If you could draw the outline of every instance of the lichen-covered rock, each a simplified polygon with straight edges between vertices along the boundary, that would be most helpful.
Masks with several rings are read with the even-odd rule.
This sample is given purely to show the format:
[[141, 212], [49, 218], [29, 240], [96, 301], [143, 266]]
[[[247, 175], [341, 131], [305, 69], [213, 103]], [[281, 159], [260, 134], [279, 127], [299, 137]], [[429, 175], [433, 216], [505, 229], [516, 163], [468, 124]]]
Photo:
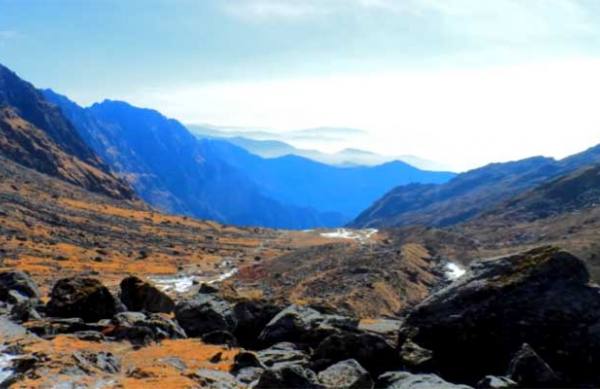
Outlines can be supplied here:
[[374, 383], [369, 373], [355, 360], [351, 359], [350, 360], [342, 361], [335, 364], [322, 371], [318, 375], [319, 380], [326, 388], [347, 389], [373, 389]]
[[87, 322], [95, 322], [102, 319], [107, 319], [113, 317], [117, 311], [117, 301], [106, 287], [99, 281], [93, 278], [77, 277], [60, 279], [53, 287], [47, 307], [47, 314], [50, 316], [66, 318], [80, 318]]

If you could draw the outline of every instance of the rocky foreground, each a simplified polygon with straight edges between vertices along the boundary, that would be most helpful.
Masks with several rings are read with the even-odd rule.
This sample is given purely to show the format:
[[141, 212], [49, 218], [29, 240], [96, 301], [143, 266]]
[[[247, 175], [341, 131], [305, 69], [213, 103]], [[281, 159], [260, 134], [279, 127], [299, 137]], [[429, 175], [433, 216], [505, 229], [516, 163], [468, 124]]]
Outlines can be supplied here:
[[65, 278], [55, 283], [45, 304], [38, 288], [27, 274], [17, 271], [0, 273], [0, 335], [3, 341], [0, 369], [1, 386], [22, 387], [162, 387], [275, 388], [316, 388], [547, 387], [592, 387], [600, 385], [600, 288], [589, 284], [589, 275], [583, 262], [568, 253], [552, 247], [543, 247], [520, 254], [473, 263], [465, 275], [432, 295], [397, 319], [359, 320], [324, 308], [295, 305], [280, 307], [264, 301], [231, 299], [216, 286], [200, 285], [192, 298], [176, 301], [150, 284], [135, 277], [123, 279], [115, 295], [97, 279], [82, 277]]

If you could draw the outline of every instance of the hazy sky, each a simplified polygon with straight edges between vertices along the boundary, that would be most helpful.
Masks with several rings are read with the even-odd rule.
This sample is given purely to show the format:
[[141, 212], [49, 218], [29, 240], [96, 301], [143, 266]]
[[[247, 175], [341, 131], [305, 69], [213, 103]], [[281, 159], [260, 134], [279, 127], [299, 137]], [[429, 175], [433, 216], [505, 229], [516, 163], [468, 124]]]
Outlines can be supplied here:
[[329, 151], [339, 147], [353, 146], [388, 154], [412, 154], [439, 161], [458, 170], [537, 154], [561, 157], [600, 142], [600, 0], [110, 0], [0, 0], [0, 61], [40, 87], [51, 87], [85, 105], [109, 97], [153, 108], [187, 123], [208, 123], [221, 126], [264, 128], [280, 131], [323, 126], [365, 129], [370, 134], [341, 144], [324, 143], [311, 145]]

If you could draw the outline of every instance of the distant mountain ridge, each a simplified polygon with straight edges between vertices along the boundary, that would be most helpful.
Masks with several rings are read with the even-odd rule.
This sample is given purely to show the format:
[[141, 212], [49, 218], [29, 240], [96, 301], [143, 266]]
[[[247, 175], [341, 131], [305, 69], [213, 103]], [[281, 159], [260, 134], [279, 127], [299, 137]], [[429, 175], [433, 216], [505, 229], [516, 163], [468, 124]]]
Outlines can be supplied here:
[[357, 227], [390, 227], [416, 225], [443, 227], [465, 222], [493, 209], [509, 199], [548, 181], [570, 173], [578, 169], [600, 162], [600, 145], [559, 161], [550, 158], [536, 157], [513, 162], [491, 164], [484, 167], [460, 174], [447, 183], [439, 185], [411, 185], [397, 187], [377, 201], [354, 220], [351, 225]]
[[[291, 155], [300, 156], [318, 162], [335, 166], [375, 166], [395, 161], [401, 161], [423, 170], [434, 171], [447, 171], [442, 164], [411, 155], [389, 156], [353, 148], [348, 148], [332, 153], [327, 153], [312, 149], [295, 147], [281, 139], [291, 136], [261, 131], [227, 131], [195, 125], [189, 125], [188, 127], [192, 133], [203, 139], [221, 139], [243, 148], [251, 153], [264, 158], [276, 158]], [[344, 131], [361, 134], [365, 133], [359, 130], [331, 129], [310, 129], [297, 131], [293, 133], [297, 137], [307, 136], [312, 139], [317, 139], [319, 130], [326, 132], [324, 136], [344, 135]]]

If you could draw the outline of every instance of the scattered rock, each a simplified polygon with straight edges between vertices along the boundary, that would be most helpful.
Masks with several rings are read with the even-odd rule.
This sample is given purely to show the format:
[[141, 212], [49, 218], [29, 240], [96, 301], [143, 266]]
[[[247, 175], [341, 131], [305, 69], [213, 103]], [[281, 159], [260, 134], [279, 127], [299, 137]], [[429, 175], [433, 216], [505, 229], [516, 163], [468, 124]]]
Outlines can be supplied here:
[[303, 366], [308, 366], [310, 357], [304, 352], [300, 350], [297, 346], [292, 343], [287, 342], [283, 342], [274, 345], [266, 349], [257, 352], [256, 355], [261, 364], [267, 368], [271, 368], [283, 364], [297, 364]]
[[110, 353], [102, 352], [97, 352], [97, 353], [85, 351], [80, 351], [73, 353], [73, 357], [76, 361], [79, 368], [89, 373], [93, 371], [94, 368], [110, 374], [118, 373], [120, 370], [120, 362], [115, 356]]
[[225, 345], [232, 347], [237, 347], [237, 340], [231, 332], [227, 331], [220, 330], [216, 330], [202, 335], [202, 341], [208, 344]]
[[556, 386], [560, 382], [559, 379], [552, 369], [528, 344], [523, 344], [521, 348], [515, 355], [510, 363], [508, 375], [512, 380], [517, 382], [521, 387], [538, 388], [544, 388]]
[[397, 351], [385, 339], [377, 335], [366, 333], [342, 332], [330, 336], [325, 339], [319, 344], [314, 353], [313, 358], [319, 365], [329, 365], [336, 362], [349, 359], [355, 359], [370, 372], [375, 376], [387, 371], [401, 367], [401, 363]]
[[[0, 272], [0, 301], [7, 301], [12, 303], [19, 302], [14, 300], [14, 293], [19, 293], [17, 294], [24, 297], [27, 299], [39, 300], [41, 295], [37, 286], [27, 274], [21, 271]], [[9, 293], [13, 290], [13, 294]]]
[[371, 389], [375, 386], [369, 374], [356, 360], [351, 359], [345, 361], [339, 362], [322, 371], [318, 375], [318, 380], [328, 388], [351, 389]]
[[51, 298], [47, 306], [47, 312], [49, 316], [68, 318], [80, 318], [87, 322], [95, 322], [101, 319], [110, 318], [115, 315], [117, 308], [117, 303], [115, 299], [109, 291], [100, 281], [90, 278], [74, 277], [59, 280], [53, 288], [50, 296]]
[[118, 339], [125, 339], [138, 346], [144, 346], [148, 344], [166, 339], [181, 339], [187, 337], [185, 331], [173, 320], [160, 314], [141, 315], [144, 317], [139, 320], [131, 321], [138, 315], [124, 315], [120, 314], [115, 316], [114, 321], [119, 324], [114, 326], [113, 330], [106, 334], [112, 336]]
[[446, 381], [434, 374], [417, 374], [402, 371], [398, 372], [389, 372], [379, 375], [377, 387], [388, 389], [466, 389], [470, 389], [470, 386], [452, 384]]
[[356, 329], [359, 322], [355, 319], [343, 316], [327, 314], [323, 314], [312, 308], [295, 305], [291, 305], [276, 315], [267, 325], [259, 336], [259, 340], [267, 344], [272, 344], [282, 342], [288, 342], [310, 344], [317, 344], [328, 336], [337, 333], [341, 330], [349, 330]]
[[304, 388], [308, 389], [315, 388], [324, 388], [318, 381], [317, 375], [311, 370], [295, 364], [284, 364], [267, 370], [263, 373], [254, 387], [256, 389], [274, 389], [287, 388], [291, 389], [296, 388]]
[[121, 300], [130, 311], [144, 311], [156, 313], [171, 313], [176, 305], [170, 297], [152, 285], [136, 277], [132, 276], [122, 280], [120, 286], [121, 291], [120, 296]]
[[233, 332], [236, 326], [236, 320], [230, 305], [225, 301], [216, 295], [200, 294], [189, 300], [178, 303], [175, 309], [175, 315], [178, 322], [189, 336], [194, 337], [198, 337], [213, 331], [222, 330]]
[[411, 340], [407, 340], [402, 345], [400, 349], [400, 358], [403, 365], [409, 370], [413, 372], [419, 372], [430, 371], [432, 368], [433, 353], [429, 350], [423, 348], [416, 344]]
[[195, 371], [191, 377], [195, 380], [200, 384], [202, 388], [216, 388], [223, 389], [236, 388], [240, 385], [237, 384], [236, 378], [229, 373], [217, 370], [201, 369]]

